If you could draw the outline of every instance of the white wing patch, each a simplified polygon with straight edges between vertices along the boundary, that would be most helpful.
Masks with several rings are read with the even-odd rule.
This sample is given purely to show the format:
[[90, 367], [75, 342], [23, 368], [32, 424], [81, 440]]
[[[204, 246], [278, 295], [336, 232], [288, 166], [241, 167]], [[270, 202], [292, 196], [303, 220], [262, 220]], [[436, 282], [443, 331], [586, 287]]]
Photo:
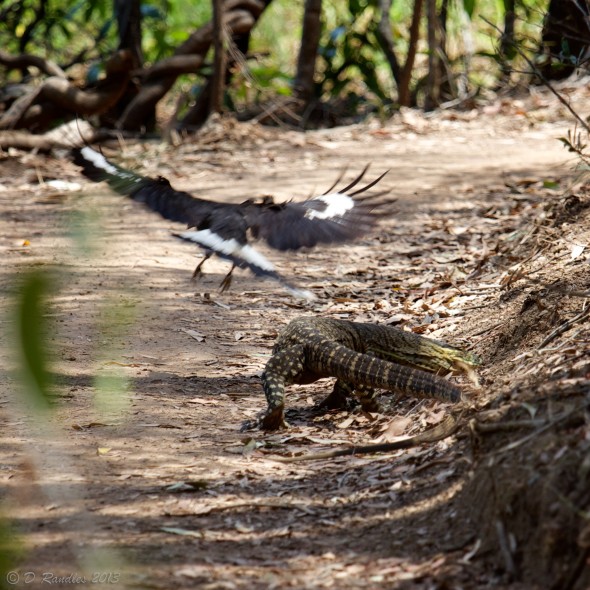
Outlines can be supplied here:
[[276, 273], [275, 268], [269, 260], [251, 246], [247, 244], [241, 244], [235, 239], [224, 239], [210, 230], [185, 231], [177, 234], [175, 234], [183, 239], [191, 241], [196, 243], [203, 247], [208, 248], [220, 254], [222, 254], [246, 261], [249, 264], [269, 274], [273, 278], [278, 281], [294, 296], [310, 301], [316, 298], [314, 294], [307, 290], [300, 289], [289, 284]]
[[132, 173], [120, 169], [114, 166], [100, 153], [87, 146], [80, 150], [80, 152], [84, 158], [93, 164], [93, 165], [109, 174], [120, 178], [133, 180], [136, 182], [141, 182], [142, 178]]
[[103, 155], [89, 147], [85, 147], [81, 149], [81, 153], [85, 159], [104, 171], [114, 175], [118, 175], [119, 170], [109, 163]]
[[265, 271], [272, 272], [276, 269], [269, 260], [251, 246], [247, 244], [241, 244], [235, 239], [224, 239], [210, 230], [206, 230], [190, 231], [181, 232], [178, 235], [184, 239], [192, 241], [197, 243], [216, 252], [242, 259], [251, 264]]
[[342, 193], [331, 193], [329, 194], [320, 196], [313, 199], [322, 201], [326, 204], [326, 208], [322, 211], [312, 209], [308, 209], [304, 215], [309, 219], [328, 219], [336, 217], [341, 217], [348, 211], [354, 207], [354, 199], [347, 195]]
[[311, 292], [309, 290], [301, 289], [282, 283], [284, 288], [289, 292], [295, 297], [301, 298], [309, 302], [314, 301], [318, 298]]

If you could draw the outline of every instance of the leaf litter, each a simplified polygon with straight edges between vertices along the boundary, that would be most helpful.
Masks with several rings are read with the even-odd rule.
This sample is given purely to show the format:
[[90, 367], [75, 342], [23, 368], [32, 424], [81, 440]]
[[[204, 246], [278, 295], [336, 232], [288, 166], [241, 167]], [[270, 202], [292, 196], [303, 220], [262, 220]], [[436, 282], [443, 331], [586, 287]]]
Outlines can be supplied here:
[[[55, 364], [67, 393], [55, 419], [64, 424], [63, 439], [86, 486], [82, 505], [92, 516], [87, 527], [64, 526], [62, 506], [39, 518], [37, 499], [24, 496], [17, 440], [32, 438], [25, 421], [6, 420], [6, 493], [25, 539], [35, 534], [36, 550], [23, 567], [71, 570], [77, 565], [67, 547], [105, 544], [125, 555], [125, 584], [155, 587], [228, 587], [362, 588], [523, 586], [583, 588], [589, 579], [580, 568], [587, 547], [584, 520], [573, 516], [588, 510], [588, 457], [587, 397], [590, 333], [584, 300], [590, 295], [587, 246], [590, 235], [587, 187], [556, 166], [561, 151], [542, 152], [568, 123], [552, 118], [552, 97], [534, 97], [526, 108], [504, 99], [476, 118], [448, 111], [428, 118], [407, 110], [384, 127], [360, 126], [300, 135], [248, 125], [222, 125], [175, 149], [136, 143], [125, 144], [125, 158], [148, 174], [173, 176], [177, 187], [233, 202], [274, 191], [276, 198], [305, 197], [312, 187], [329, 186], [339, 171], [363, 152], [377, 170], [392, 168], [397, 176], [389, 185], [399, 211], [374, 234], [348, 246], [289, 256], [269, 254], [280, 270], [319, 296], [312, 304], [289, 300], [280, 289], [237, 272], [231, 292], [221, 295], [216, 288], [228, 267], [210, 259], [198, 284], [190, 283], [196, 250], [169, 237], [167, 223], [99, 187], [86, 185], [82, 195], [67, 192], [42, 204], [33, 178], [25, 184], [7, 179], [0, 246], [9, 262], [2, 270], [4, 279], [23, 264], [22, 239], [27, 236], [26, 259], [38, 264], [58, 259], [75, 272], [55, 303], [60, 355]], [[239, 424], [265, 408], [258, 378], [280, 327], [302, 313], [390, 324], [471, 349], [482, 357], [481, 390], [459, 381], [469, 398], [468, 424], [456, 436], [432, 445], [370, 457], [353, 457], [314, 464], [278, 464], [271, 457], [409, 436], [441, 421], [449, 409], [443, 404], [383, 395], [384, 414], [366, 415], [356, 409], [319, 414], [313, 405], [330, 391], [330, 381], [288, 389], [288, 432], [254, 433], [247, 441], [238, 431]], [[96, 303], [104, 292], [124, 290], [142, 300], [137, 330], [120, 337], [127, 357], [146, 361], [124, 365], [134, 384], [123, 422], [106, 422], [93, 403], [92, 375], [99, 315]], [[75, 256], [69, 247], [63, 215], [86, 206], [102, 212], [101, 230], [110, 236], [94, 257]], [[15, 172], [30, 164], [30, 156], [13, 155], [7, 163]], [[60, 161], [66, 182], [80, 181], [76, 168]], [[34, 476], [42, 491], [48, 475], [38, 469]], [[54, 168], [37, 155], [41, 174]], [[586, 89], [577, 89], [580, 101], [588, 99]], [[10, 405], [1, 403], [0, 411], [9, 417]], [[8, 200], [11, 188], [22, 196]]]

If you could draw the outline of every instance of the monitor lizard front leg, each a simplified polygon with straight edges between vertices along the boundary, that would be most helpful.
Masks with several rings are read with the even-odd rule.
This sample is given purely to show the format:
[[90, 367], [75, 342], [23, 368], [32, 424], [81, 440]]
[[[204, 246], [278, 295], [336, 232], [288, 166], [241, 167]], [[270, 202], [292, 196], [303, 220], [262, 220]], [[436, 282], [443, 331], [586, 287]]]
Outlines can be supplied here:
[[267, 402], [267, 408], [255, 422], [245, 422], [240, 430], [248, 430], [258, 426], [264, 430], [276, 430], [280, 428], [289, 428], [284, 418], [284, 402], [285, 386], [293, 383], [297, 383], [304, 372], [305, 356], [304, 347], [300, 345], [294, 345], [273, 354], [266, 365], [262, 377], [262, 383]]

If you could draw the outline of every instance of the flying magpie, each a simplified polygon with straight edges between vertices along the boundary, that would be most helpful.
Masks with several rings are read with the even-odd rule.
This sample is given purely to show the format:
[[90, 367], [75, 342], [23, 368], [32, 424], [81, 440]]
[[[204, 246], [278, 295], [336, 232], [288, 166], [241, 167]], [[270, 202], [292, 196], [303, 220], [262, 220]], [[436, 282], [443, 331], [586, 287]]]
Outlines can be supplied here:
[[182, 239], [196, 243], [205, 250], [205, 256], [192, 275], [196, 278], [201, 272], [202, 265], [212, 254], [232, 262], [231, 269], [220, 285], [222, 291], [229, 288], [234, 267], [248, 268], [256, 275], [277, 280], [294, 295], [308, 299], [314, 299], [311, 293], [296, 287], [283, 277], [266, 257], [249, 243], [249, 237], [266, 241], [269, 246], [277, 250], [286, 251], [313, 247], [319, 244], [342, 243], [366, 234], [375, 226], [382, 214], [378, 210], [387, 203], [380, 199], [388, 190], [366, 193], [385, 176], [386, 172], [364, 186], [357, 187], [367, 171], [368, 166], [349, 185], [337, 190], [341, 177], [325, 193], [300, 201], [275, 202], [271, 196], [256, 200], [250, 199], [238, 204], [212, 201], [193, 196], [186, 192], [175, 190], [165, 177], [145, 177], [112, 163], [101, 153], [87, 146], [72, 150], [73, 161], [81, 166], [83, 175], [96, 182], [106, 181], [113, 191], [143, 203], [166, 219], [186, 224], [188, 230], [173, 234]]

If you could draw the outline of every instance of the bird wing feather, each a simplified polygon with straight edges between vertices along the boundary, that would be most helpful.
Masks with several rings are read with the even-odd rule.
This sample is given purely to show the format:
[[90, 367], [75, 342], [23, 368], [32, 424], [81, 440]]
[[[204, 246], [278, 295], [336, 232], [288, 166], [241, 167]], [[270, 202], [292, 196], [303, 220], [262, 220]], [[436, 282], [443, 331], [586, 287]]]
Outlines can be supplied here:
[[[375, 209], [385, 205], [381, 198], [389, 192], [385, 190], [370, 194], [363, 194], [380, 181], [386, 173], [380, 175], [377, 179], [353, 192], [351, 191], [363, 177], [367, 169], [344, 189], [315, 196], [299, 203], [293, 201], [277, 204], [266, 202], [259, 204], [248, 202], [243, 204], [245, 216], [253, 236], [264, 240], [273, 248], [283, 251], [315, 246], [321, 243], [340, 243], [356, 238], [369, 232], [376, 224], [380, 216], [375, 214]], [[388, 206], [394, 201], [390, 200], [386, 202]]]
[[75, 163], [81, 166], [85, 176], [96, 182], [106, 181], [112, 190], [119, 194], [129, 196], [135, 201], [143, 203], [166, 219], [187, 224], [187, 227], [199, 227], [209, 215], [214, 207], [224, 205], [197, 198], [185, 192], [175, 190], [170, 184], [168, 180], [162, 177], [154, 178], [142, 176], [119, 166], [106, 159], [102, 154], [88, 147], [73, 149], [73, 159]]

